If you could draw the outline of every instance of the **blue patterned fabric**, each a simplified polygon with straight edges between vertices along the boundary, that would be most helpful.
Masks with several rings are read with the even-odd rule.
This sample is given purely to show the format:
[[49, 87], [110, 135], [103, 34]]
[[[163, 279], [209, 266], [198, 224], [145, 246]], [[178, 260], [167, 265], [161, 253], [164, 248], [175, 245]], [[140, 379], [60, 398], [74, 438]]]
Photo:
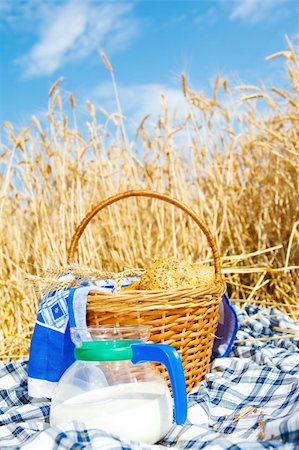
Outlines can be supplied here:
[[38, 313], [36, 322], [40, 325], [49, 328], [62, 332], [65, 330], [67, 321], [66, 319], [67, 315], [67, 304], [68, 290], [63, 290], [56, 292], [49, 295], [41, 303]]
[[[79, 287], [55, 291], [48, 294], [43, 298], [39, 306], [36, 322], [30, 346], [30, 351], [28, 373], [28, 390], [30, 395], [37, 398], [44, 397], [51, 398], [57, 383], [65, 371], [74, 361], [74, 345], [71, 340], [70, 333], [70, 326], [86, 327], [86, 302], [87, 296], [90, 290], [110, 291], [114, 288], [115, 280], [100, 280], [96, 282], [92, 282], [88, 279], [81, 278]], [[66, 274], [59, 277], [60, 281], [65, 281], [69, 279], [75, 279], [72, 275]], [[131, 283], [133, 279], [123, 278], [123, 285], [125, 286]]]
[[[228, 357], [214, 359], [205, 380], [196, 387], [188, 397], [188, 421], [182, 426], [174, 425], [163, 441], [154, 446], [145, 445], [141, 443], [121, 441], [121, 437], [108, 435], [101, 430], [86, 428], [83, 422], [67, 422], [58, 427], [51, 427], [48, 422], [50, 403], [47, 399], [33, 400], [27, 393], [27, 360], [13, 363], [0, 363], [0, 449], [70, 449], [75, 450], [91, 449], [118, 450], [165, 449], [250, 450], [272, 449], [299, 450], [299, 349], [298, 326], [287, 317], [275, 309], [259, 309], [248, 305], [244, 310], [238, 310], [239, 328], [237, 339], [247, 339], [245, 343], [234, 344]], [[279, 335], [275, 327], [286, 329], [295, 334], [293, 339], [271, 339], [271, 337]], [[259, 341], [251, 341], [262, 336], [270, 339]]]

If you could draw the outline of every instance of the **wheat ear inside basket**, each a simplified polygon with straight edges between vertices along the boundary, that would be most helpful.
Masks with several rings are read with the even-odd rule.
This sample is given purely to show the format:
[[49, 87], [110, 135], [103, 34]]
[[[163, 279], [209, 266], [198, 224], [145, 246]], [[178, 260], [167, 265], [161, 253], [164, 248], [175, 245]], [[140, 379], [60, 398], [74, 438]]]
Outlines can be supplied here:
[[[121, 193], [105, 200], [94, 207], [81, 222], [74, 233], [68, 253], [68, 264], [73, 263], [79, 239], [91, 219], [103, 209], [114, 203], [130, 197], [146, 197], [158, 199], [176, 206], [191, 217], [205, 235], [212, 250], [215, 273], [215, 281], [212, 285], [166, 290], [140, 290], [122, 291], [115, 293], [107, 293], [95, 291], [90, 291], [87, 301], [87, 326], [101, 326], [107, 324], [142, 324], [150, 326], [150, 342], [170, 344], [175, 347], [181, 356], [184, 368], [188, 392], [202, 380], [207, 372], [212, 353], [212, 349], [219, 316], [218, 312], [219, 306], [224, 289], [224, 283], [221, 276], [220, 267], [220, 255], [214, 238], [209, 229], [195, 213], [181, 202], [167, 195], [151, 191], [134, 190]], [[160, 368], [164, 376], [167, 377], [166, 373]]]

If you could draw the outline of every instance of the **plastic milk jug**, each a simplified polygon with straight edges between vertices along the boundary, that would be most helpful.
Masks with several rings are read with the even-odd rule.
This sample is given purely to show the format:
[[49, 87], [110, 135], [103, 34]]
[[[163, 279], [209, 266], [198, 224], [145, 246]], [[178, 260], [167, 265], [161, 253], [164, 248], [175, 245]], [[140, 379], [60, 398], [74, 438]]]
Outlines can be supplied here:
[[[176, 424], [184, 424], [187, 414], [187, 405], [186, 386], [183, 368], [179, 355], [175, 349], [169, 345], [144, 343], [149, 335], [149, 328], [144, 326], [107, 326], [103, 327], [79, 329], [71, 328], [72, 339], [75, 344], [75, 356], [76, 360], [62, 376], [54, 393], [50, 413], [50, 425], [55, 425], [72, 420], [78, 420], [84, 422], [86, 427], [99, 429], [118, 436], [122, 439], [140, 441], [147, 444], [154, 444], [163, 438], [171, 428], [173, 421], [173, 402], [174, 404], [174, 416]], [[172, 388], [173, 400], [164, 378], [149, 362], [160, 362], [167, 368]]]

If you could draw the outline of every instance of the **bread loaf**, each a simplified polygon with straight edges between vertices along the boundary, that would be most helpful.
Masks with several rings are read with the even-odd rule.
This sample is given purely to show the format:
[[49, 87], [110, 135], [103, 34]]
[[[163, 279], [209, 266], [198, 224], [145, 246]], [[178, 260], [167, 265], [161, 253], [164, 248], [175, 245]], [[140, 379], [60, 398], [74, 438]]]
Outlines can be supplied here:
[[155, 290], [160, 290], [178, 288], [188, 287], [197, 285], [197, 274], [192, 265], [183, 260], [172, 257], [173, 258], [159, 259], [153, 263], [140, 278], [140, 289]]

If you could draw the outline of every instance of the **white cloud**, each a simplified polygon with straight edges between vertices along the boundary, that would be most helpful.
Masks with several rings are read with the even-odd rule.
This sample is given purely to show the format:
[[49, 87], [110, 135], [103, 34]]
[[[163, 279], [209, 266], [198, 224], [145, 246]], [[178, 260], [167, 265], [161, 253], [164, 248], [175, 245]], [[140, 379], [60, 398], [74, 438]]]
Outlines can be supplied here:
[[34, 77], [51, 74], [68, 62], [81, 60], [96, 50], [103, 46], [110, 52], [125, 48], [136, 34], [138, 29], [138, 23], [130, 14], [133, 4], [108, 3], [87, 1], [71, 0], [66, 3], [39, 4], [38, 21], [35, 17], [35, 23], [39, 22], [38, 31], [38, 40], [27, 53], [17, 61], [24, 68], [23, 77]]
[[[187, 114], [187, 105], [181, 89], [161, 84], [143, 84], [130, 86], [118, 85], [118, 91], [123, 114], [129, 119], [129, 124], [134, 130], [146, 115], [150, 114], [150, 120], [155, 121], [162, 112], [161, 103], [161, 94], [164, 93], [169, 109], [170, 116], [178, 120], [183, 120]], [[116, 103], [112, 87], [110, 83], [106, 82], [99, 86], [93, 93], [91, 100], [95, 102], [98, 106], [102, 106], [111, 113], [116, 111]]]
[[[286, 4], [291, 2], [287, 0], [241, 0], [243, 1], [235, 0], [230, 0], [229, 5], [231, 6], [230, 19], [233, 20], [245, 20], [251, 23], [255, 23], [260, 22], [264, 20], [272, 20], [278, 17], [277, 14], [286, 13]], [[227, 0], [221, 1], [224, 3], [228, 3]]]
[[217, 20], [217, 11], [215, 7], [210, 7], [208, 10], [203, 13], [199, 15], [194, 18], [194, 23], [197, 25], [208, 25], [210, 26], [215, 24]]
[[48, 23], [46, 27], [42, 32], [39, 42], [35, 44], [29, 53], [22, 58], [25, 69], [24, 75], [28, 77], [39, 75], [47, 75], [56, 71], [62, 64], [64, 57], [73, 46], [78, 38], [84, 33], [87, 25], [87, 17], [83, 8], [78, 4], [69, 4], [59, 8], [56, 18], [52, 23]]
[[33, 19], [36, 11], [42, 4], [42, 0], [35, 0], [23, 1], [17, 0], [13, 1], [5, 0], [0, 0], [0, 19], [2, 23], [13, 27], [17, 27], [17, 26], [21, 27], [24, 25], [24, 21], [20, 21], [20, 18], [27, 20], [30, 18]]

